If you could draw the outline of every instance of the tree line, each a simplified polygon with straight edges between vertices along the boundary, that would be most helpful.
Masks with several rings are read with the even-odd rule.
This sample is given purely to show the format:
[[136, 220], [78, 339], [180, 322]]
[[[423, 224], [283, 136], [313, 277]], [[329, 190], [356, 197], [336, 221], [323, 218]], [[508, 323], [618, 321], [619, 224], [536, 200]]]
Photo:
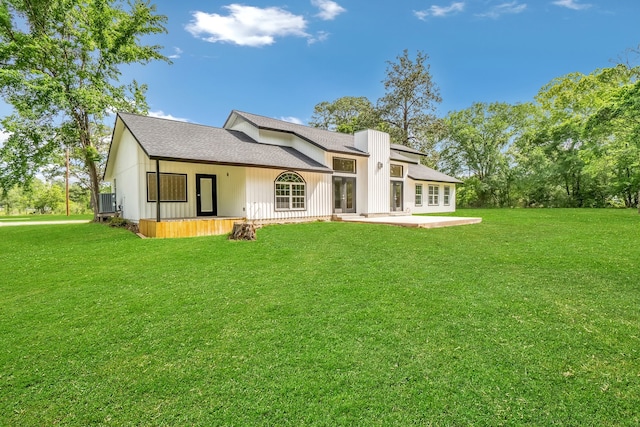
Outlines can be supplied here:
[[374, 104], [365, 97], [343, 97], [331, 102], [325, 101], [316, 105], [309, 125], [349, 133], [368, 128], [390, 132], [392, 142], [409, 146], [425, 153], [424, 163], [464, 181], [457, 191], [459, 206], [482, 207], [638, 207], [640, 195], [640, 67], [624, 63], [594, 71], [590, 74], [572, 73], [554, 79], [542, 88], [531, 102], [513, 105], [505, 103], [475, 103], [466, 109], [449, 112], [444, 118], [437, 118], [434, 113], [436, 104], [441, 101], [438, 88], [431, 78], [426, 54], [419, 52], [413, 60], [406, 51], [393, 62], [389, 62], [384, 83], [386, 94]]
[[[30, 186], [15, 186], [7, 191], [0, 190], [0, 215], [48, 214], [66, 214], [66, 192], [65, 183], [61, 180], [45, 181], [35, 177]], [[75, 182], [69, 185], [69, 213], [74, 214], [86, 214], [91, 213], [90, 198], [89, 190], [79, 182]]]

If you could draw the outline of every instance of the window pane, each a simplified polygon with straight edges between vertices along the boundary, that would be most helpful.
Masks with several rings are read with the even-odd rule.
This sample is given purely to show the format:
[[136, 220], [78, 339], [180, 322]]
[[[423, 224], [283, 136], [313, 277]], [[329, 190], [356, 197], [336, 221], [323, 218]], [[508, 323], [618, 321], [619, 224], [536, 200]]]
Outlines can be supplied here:
[[[160, 173], [160, 200], [164, 202], [187, 202], [187, 176], [183, 174]], [[157, 201], [156, 176], [156, 172], [147, 172], [147, 179], [148, 201], [153, 202]]]
[[305, 201], [304, 197], [293, 197], [292, 200], [292, 208], [295, 209], [304, 209], [305, 207]]
[[333, 168], [335, 171], [351, 173], [355, 173], [355, 160], [351, 159], [347, 159], [334, 157], [333, 160]]
[[288, 196], [290, 193], [290, 185], [288, 184], [276, 184], [276, 196]]
[[429, 190], [428, 188], [429, 194], [429, 205], [438, 205], [439, 203], [439, 186], [433, 185], [429, 185]]
[[282, 173], [278, 178], [276, 182], [301, 182], [303, 183], [304, 181], [300, 176], [294, 173]]
[[403, 177], [403, 166], [399, 165], [393, 165], [392, 163], [391, 167], [390, 172], [391, 177]]
[[277, 197], [276, 200], [276, 208], [279, 209], [288, 209], [289, 207], [289, 198], [287, 197]]

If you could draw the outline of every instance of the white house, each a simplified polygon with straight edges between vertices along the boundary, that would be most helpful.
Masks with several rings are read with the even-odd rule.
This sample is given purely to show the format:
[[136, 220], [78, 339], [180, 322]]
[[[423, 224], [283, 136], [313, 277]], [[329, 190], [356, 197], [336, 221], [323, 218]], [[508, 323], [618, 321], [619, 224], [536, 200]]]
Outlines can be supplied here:
[[[204, 217], [224, 218], [229, 217], [257, 221], [309, 220], [347, 214], [374, 215], [401, 212], [408, 214], [453, 212], [456, 205], [456, 179], [419, 164], [422, 153], [411, 148], [390, 143], [389, 134], [368, 129], [352, 135], [333, 132], [233, 110], [222, 128], [124, 113], [117, 115], [104, 177], [111, 184], [122, 216], [134, 222], [147, 220], [157, 222]], [[158, 186], [160, 190], [160, 203], [156, 202]]]

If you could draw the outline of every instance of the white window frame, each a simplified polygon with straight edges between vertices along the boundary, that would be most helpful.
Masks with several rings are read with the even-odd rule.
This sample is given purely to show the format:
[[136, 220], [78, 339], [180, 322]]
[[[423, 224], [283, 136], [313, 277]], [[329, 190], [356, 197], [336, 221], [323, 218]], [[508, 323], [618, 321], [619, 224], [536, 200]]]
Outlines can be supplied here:
[[443, 197], [443, 201], [445, 206], [450, 206], [451, 192], [451, 186], [449, 185], [445, 185], [444, 188]]
[[306, 210], [306, 183], [300, 175], [292, 171], [288, 171], [280, 174], [274, 182], [275, 210], [278, 211], [302, 211]]
[[418, 207], [423, 205], [423, 185], [421, 184], [416, 184], [415, 187], [415, 206], [419, 206]]
[[428, 189], [428, 202], [429, 206], [438, 206], [439, 204], [439, 189], [440, 189], [439, 185], [429, 184]]

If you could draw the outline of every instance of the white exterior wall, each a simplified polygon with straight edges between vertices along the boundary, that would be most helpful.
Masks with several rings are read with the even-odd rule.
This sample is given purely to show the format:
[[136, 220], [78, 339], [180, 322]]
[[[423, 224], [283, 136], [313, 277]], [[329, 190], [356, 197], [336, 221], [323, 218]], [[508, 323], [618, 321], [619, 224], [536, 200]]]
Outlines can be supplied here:
[[333, 168], [333, 159], [336, 158], [355, 160], [356, 164], [356, 174], [335, 171], [330, 179], [331, 185], [330, 203], [331, 212], [333, 213], [334, 200], [333, 189], [333, 177], [350, 177], [356, 179], [356, 201], [356, 213], [366, 213], [367, 197], [367, 191], [368, 157], [361, 156], [354, 156], [346, 154], [329, 152], [324, 152], [325, 157], [322, 163], [326, 165], [330, 168]]
[[318, 147], [292, 134], [266, 130], [260, 130], [257, 140], [262, 143], [291, 147], [303, 154], [324, 165], [325, 151]]
[[[405, 195], [405, 208], [408, 208], [412, 214], [429, 213], [441, 213], [454, 212], [456, 208], [456, 187], [454, 183], [425, 182], [426, 181], [415, 181], [411, 179], [407, 179], [405, 182], [404, 197]], [[437, 185], [439, 188], [439, 196], [438, 205], [429, 205], [428, 189], [430, 185]], [[422, 184], [423, 190], [423, 201], [422, 206], [415, 206], [415, 188], [416, 184]], [[444, 188], [447, 184], [450, 188], [450, 205], [444, 205]]]
[[331, 175], [327, 174], [303, 172], [296, 172], [306, 181], [306, 210], [276, 211], [275, 206], [275, 180], [284, 170], [253, 168], [246, 168], [246, 192], [247, 212], [246, 216], [248, 220], [280, 220], [313, 217], [325, 217], [331, 215]]
[[140, 183], [138, 177], [138, 172], [143, 166], [145, 155], [131, 134], [128, 129], [124, 128], [118, 144], [112, 146], [112, 150], [111, 157], [115, 163], [110, 167], [111, 175], [104, 178], [112, 183], [115, 188], [117, 205], [121, 206], [123, 218], [137, 222], [140, 217], [140, 204], [139, 193]]
[[[366, 196], [364, 203], [358, 210], [361, 213], [369, 214], [386, 213], [390, 212], [390, 140], [389, 135], [383, 132], [372, 130], [365, 130], [355, 133], [354, 143], [355, 147], [370, 154], [367, 162], [366, 171], [366, 180], [360, 179], [358, 185], [358, 191]], [[378, 167], [379, 162], [382, 167]]]
[[[187, 174], [187, 202], [161, 202], [161, 219], [184, 218], [193, 218], [197, 217], [196, 194], [196, 174], [216, 175], [217, 211], [217, 216], [232, 216], [245, 217], [245, 169], [240, 167], [172, 162], [160, 161], [160, 173], [167, 173]], [[141, 218], [156, 218], [156, 202], [147, 202], [147, 193], [146, 172], [155, 172], [156, 161], [147, 158], [140, 171], [140, 199], [143, 205], [141, 210], [142, 214]]]
[[231, 125], [228, 129], [239, 131], [244, 133], [252, 138], [257, 141], [259, 140], [259, 129], [247, 122], [236, 117]]

